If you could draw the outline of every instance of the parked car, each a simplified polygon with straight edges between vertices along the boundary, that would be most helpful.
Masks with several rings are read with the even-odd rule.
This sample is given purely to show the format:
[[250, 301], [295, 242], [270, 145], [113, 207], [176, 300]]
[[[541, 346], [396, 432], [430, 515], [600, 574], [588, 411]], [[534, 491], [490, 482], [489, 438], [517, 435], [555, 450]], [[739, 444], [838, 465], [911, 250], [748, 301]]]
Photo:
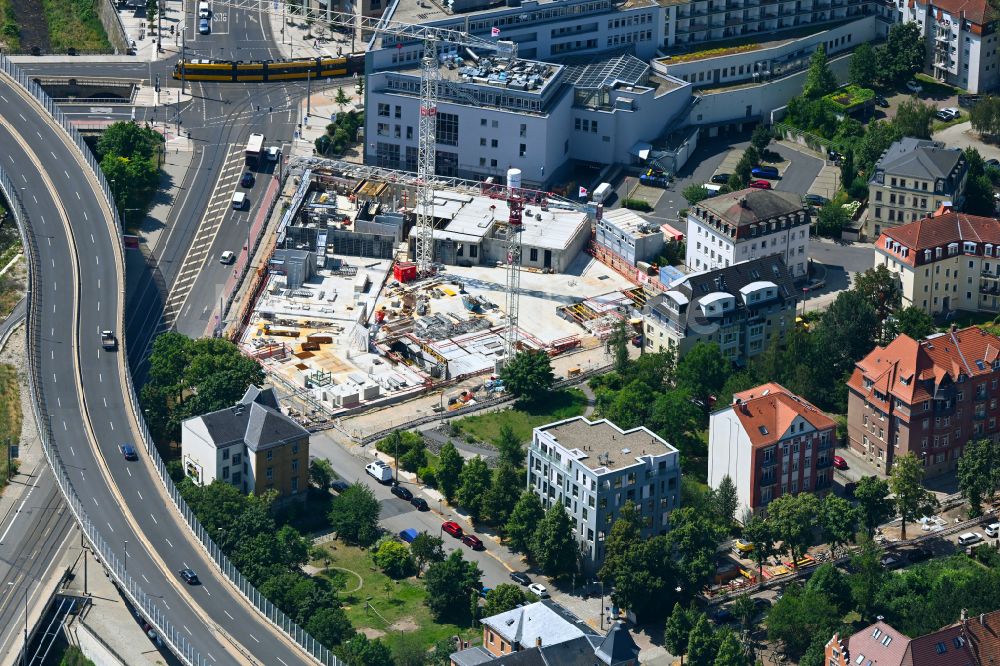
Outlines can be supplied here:
[[426, 511], [430, 509], [427, 503], [423, 498], [419, 497], [413, 497], [409, 502], [419, 511]]
[[280, 148], [276, 146], [267, 147], [265, 151], [268, 161], [277, 162], [281, 154]]
[[825, 205], [830, 202], [827, 198], [817, 194], [807, 194], [803, 196], [803, 202], [816, 206], [821, 206]]
[[925, 561], [933, 557], [933, 553], [929, 548], [923, 547], [918, 547], [906, 552], [906, 557], [911, 563], [915, 563]]
[[902, 560], [897, 556], [889, 554], [881, 556], [880, 563], [882, 567], [888, 570], [893, 570], [903, 566]]
[[733, 549], [738, 552], [742, 554], [748, 553], [754, 551], [754, 544], [750, 542], [746, 541], [742, 539], [735, 539], [733, 543]]
[[969, 532], [963, 534], [958, 537], [958, 544], [961, 546], [968, 546], [979, 542], [983, 540], [982, 534], [975, 532]]
[[777, 179], [780, 175], [778, 169], [772, 166], [757, 166], [752, 169], [751, 174], [752, 178], [760, 178]]
[[402, 540], [407, 543], [411, 543], [418, 535], [418, 531], [413, 528], [408, 528], [399, 532], [399, 535]]
[[235, 260], [235, 252], [227, 250], [222, 253], [219, 260], [221, 264], [226, 265], [232, 264]]
[[528, 589], [537, 596], [542, 599], [550, 597], [545, 586], [538, 583], [533, 583], [528, 585]]
[[839, 165], [844, 155], [835, 150], [829, 149], [827, 152], [827, 159], [837, 165]]
[[911, 79], [904, 85], [908, 90], [916, 94], [922, 92], [922, 86], [915, 80]]
[[885, 97], [880, 95], [876, 95], [875, 100], [876, 105], [882, 108], [889, 108], [889, 102]]
[[832, 460], [833, 466], [838, 469], [844, 470], [848, 469], [848, 465], [846, 461], [843, 457], [835, 455]]
[[509, 576], [513, 581], [522, 585], [527, 586], [531, 584], [531, 580], [529, 576], [522, 572], [511, 572]]
[[993, 158], [988, 160], [987, 160], [985, 164], [992, 167], [996, 168], [1000, 168], [1000, 160], [996, 159], [997, 158]]
[[197, 575], [191, 568], [186, 568], [179, 571], [180, 576], [187, 584], [192, 585], [196, 585], [200, 583], [199, 579]]
[[752, 188], [768, 190], [772, 189], [771, 183], [766, 180], [753, 180], [749, 182], [749, 187]]
[[482, 587], [479, 593], [479, 596], [484, 599], [486, 599], [488, 595], [492, 590], [492, 588], [484, 587]]
[[469, 534], [464, 534], [461, 539], [464, 544], [468, 546], [473, 550], [484, 550], [485, 548], [483, 542], [477, 536]]
[[398, 484], [393, 484], [390, 490], [392, 494], [406, 501], [409, 501], [413, 499], [413, 493], [405, 487]]
[[443, 531], [456, 538], [460, 539], [463, 535], [463, 531], [460, 525], [452, 521], [447, 521], [442, 524]]
[[338, 494], [343, 492], [349, 488], [351, 484], [341, 479], [336, 479], [330, 482], [331, 489], [335, 490]]
[[205, 35], [210, 34], [211, 30], [209, 20], [206, 18], [201, 18], [199, 21], [199, 33]]
[[138, 459], [137, 450], [130, 444], [121, 444], [120, 449], [124, 458], [129, 461], [133, 461]]
[[386, 463], [380, 460], [374, 460], [365, 467], [366, 472], [381, 483], [385, 484], [392, 480], [392, 471]]
[[734, 618], [731, 611], [728, 607], [723, 606], [718, 608], [710, 614], [710, 618], [713, 623], [717, 625], [721, 625], [732, 621]]
[[710, 182], [716, 184], [727, 184], [731, 175], [727, 173], [719, 173], [711, 176]]
[[241, 178], [240, 183], [242, 187], [247, 188], [252, 188], [255, 182], [255, 175], [251, 172], [245, 172]]
[[997, 538], [1000, 534], [1000, 522], [995, 522], [986, 526], [984, 531], [986, 535], [991, 538]]

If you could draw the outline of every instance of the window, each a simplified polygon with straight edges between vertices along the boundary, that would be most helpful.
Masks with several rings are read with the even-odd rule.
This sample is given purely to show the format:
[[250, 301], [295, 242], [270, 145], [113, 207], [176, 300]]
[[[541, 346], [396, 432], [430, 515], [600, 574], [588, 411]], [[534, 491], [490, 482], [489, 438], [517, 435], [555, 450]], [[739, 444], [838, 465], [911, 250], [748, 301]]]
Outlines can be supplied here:
[[377, 115], [381, 117], [389, 117], [390, 113], [390, 104], [379, 103], [378, 108]]
[[459, 120], [457, 114], [438, 112], [436, 115], [436, 135], [438, 143], [446, 145], [457, 146], [458, 144]]
[[533, 262], [537, 262], [538, 260], [538, 249], [536, 248], [531, 248], [529, 252], [529, 261]]
[[273, 467], [268, 467], [266, 471], [266, 477], [269, 481], [273, 480]]
[[273, 458], [273, 451], [269, 450], [266, 453], [266, 460], [270, 462]]

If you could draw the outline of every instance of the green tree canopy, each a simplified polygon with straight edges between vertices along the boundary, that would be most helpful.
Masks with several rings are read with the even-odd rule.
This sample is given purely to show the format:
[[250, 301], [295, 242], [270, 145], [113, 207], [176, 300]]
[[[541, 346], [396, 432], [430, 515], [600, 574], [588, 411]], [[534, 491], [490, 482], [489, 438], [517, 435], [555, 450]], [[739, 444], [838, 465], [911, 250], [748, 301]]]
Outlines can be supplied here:
[[689, 205], [694, 205], [710, 197], [710, 191], [702, 184], [695, 183], [686, 187], [682, 192], [682, 195]]
[[153, 160], [162, 149], [164, 141], [163, 136], [154, 130], [151, 126], [131, 121], [122, 121], [113, 123], [104, 129], [97, 143], [97, 155], [102, 161], [106, 155], [113, 155], [119, 157], [134, 158]]
[[814, 635], [822, 634], [828, 641], [833, 629], [839, 622], [836, 606], [820, 591], [805, 589], [797, 583], [793, 583], [787, 587], [781, 599], [777, 601], [768, 613], [767, 622], [768, 638], [773, 641], [780, 641], [784, 644], [786, 653], [794, 658], [802, 654], [808, 647]]
[[513, 468], [518, 469], [524, 464], [525, 454], [524, 444], [516, 434], [513, 428], [510, 424], [505, 422], [501, 424], [499, 434], [495, 442], [499, 455], [500, 461], [508, 464]]
[[470, 593], [478, 593], [481, 588], [481, 572], [475, 563], [465, 561], [460, 551], [454, 550], [445, 560], [431, 564], [425, 576], [425, 586], [427, 593], [426, 602], [436, 621], [448, 620], [463, 623], [468, 622], [470, 607], [468, 602]]
[[878, 79], [878, 65], [874, 48], [868, 42], [864, 42], [854, 49], [852, 54], [849, 66], [849, 82], [855, 85], [865, 87], [871, 87]]
[[576, 543], [572, 531], [572, 524], [568, 515], [560, 503], [553, 503], [539, 523], [532, 540], [532, 554], [543, 571], [551, 578], [558, 578], [576, 571], [578, 562]]
[[935, 329], [933, 318], [922, 309], [916, 306], [908, 306], [896, 312], [894, 316], [894, 329], [897, 334], [904, 334], [918, 341], [919, 341], [933, 333]]
[[443, 542], [441, 538], [436, 536], [431, 535], [426, 532], [420, 532], [413, 540], [410, 545], [410, 550], [417, 565], [417, 574], [418, 576], [425, 566], [430, 563], [443, 561], [444, 557]]
[[1000, 481], [1000, 444], [988, 439], [977, 439], [967, 444], [958, 462], [957, 476], [960, 491], [970, 505], [969, 515], [973, 517], [982, 515], [982, 506], [984, 499], [989, 499], [995, 491]]
[[507, 583], [501, 583], [495, 588], [491, 590], [487, 593], [485, 607], [483, 613], [485, 617], [496, 615], [513, 609], [525, 602], [527, 598], [522, 588], [518, 585]]
[[711, 577], [715, 571], [715, 554], [718, 545], [724, 535], [724, 530], [716, 522], [711, 512], [699, 511], [692, 506], [682, 506], [671, 513], [672, 528], [667, 537], [674, 548], [676, 566], [682, 589], [690, 591], [699, 590]]
[[530, 491], [523, 491], [516, 503], [504, 530], [509, 546], [515, 551], [525, 554], [534, 559], [532, 549], [535, 531], [545, 514], [544, 510], [537, 495]]
[[721, 480], [718, 486], [713, 493], [713, 503], [722, 525], [727, 526], [731, 525], [734, 520], [739, 501], [736, 486], [730, 476], [726, 473]]
[[687, 652], [689, 636], [696, 619], [697, 612], [683, 608], [679, 602], [675, 602], [672, 612], [666, 621], [664, 632], [664, 641], [671, 654], [683, 657]]
[[390, 539], [381, 543], [372, 556], [375, 563], [388, 576], [395, 579], [404, 578], [414, 574], [416, 570], [416, 565], [410, 550], [405, 544]]
[[378, 536], [378, 522], [380, 511], [380, 505], [372, 490], [364, 484], [357, 483], [352, 485], [332, 500], [329, 516], [331, 526], [336, 532], [338, 537], [349, 543], [367, 546], [375, 542]]
[[759, 580], [763, 581], [763, 565], [775, 552], [775, 538], [771, 524], [760, 516], [753, 516], [747, 522], [742, 531], [743, 539], [753, 544], [754, 548], [748, 555], [757, 565]]
[[439, 488], [449, 504], [455, 496], [460, 486], [462, 473], [465, 463], [464, 459], [450, 440], [442, 446], [438, 465], [435, 471], [436, 480]]
[[688, 643], [688, 666], [714, 666], [716, 656], [718, 651], [718, 647], [715, 636], [704, 615], [700, 614], [695, 621], [689, 634]]
[[465, 463], [459, 477], [459, 487], [456, 497], [460, 504], [466, 508], [473, 521], [477, 522], [482, 517], [486, 498], [491, 485], [492, 475], [485, 461], [481, 457], [477, 456]]
[[518, 353], [506, 363], [501, 373], [501, 377], [507, 390], [516, 397], [531, 402], [539, 400], [550, 391], [554, 378], [550, 357], [544, 351], [526, 350]]
[[368, 639], [364, 633], [357, 633], [348, 640], [339, 645], [334, 652], [343, 662], [352, 666], [384, 666], [392, 663], [392, 654], [388, 646], [377, 639]]
[[822, 498], [820, 522], [823, 534], [823, 538], [833, 549], [853, 541], [858, 530], [859, 518], [859, 511], [847, 500], [832, 494]]
[[316, 487], [326, 491], [329, 487], [331, 482], [336, 476], [329, 461], [322, 458], [315, 458], [310, 462], [309, 475], [310, 483]]
[[849, 224], [851, 220], [850, 216], [840, 203], [834, 201], [830, 201], [821, 206], [817, 214], [817, 232], [822, 236], [833, 238], [840, 238], [843, 229]]
[[676, 379], [678, 387], [689, 391], [691, 395], [703, 401], [705, 410], [709, 409], [710, 397], [719, 393], [724, 385], [731, 371], [731, 364], [722, 354], [717, 343], [707, 343], [699, 341], [685, 354], [681, 357], [677, 364]]
[[503, 529], [510, 517], [518, 501], [524, 485], [524, 474], [518, 472], [509, 462], [503, 461], [492, 474], [492, 482], [484, 500], [483, 511], [489, 521]]
[[793, 563], [800, 559], [813, 538], [813, 529], [817, 525], [821, 507], [820, 499], [810, 493], [802, 493], [797, 495], [782, 495], [768, 503], [768, 520], [772, 525], [778, 538], [782, 543], [782, 549], [790, 555]]
[[921, 102], [915, 99], [908, 99], [900, 103], [893, 122], [903, 136], [909, 136], [924, 139], [931, 139], [931, 128], [936, 110], [933, 106]]
[[891, 518], [895, 515], [895, 508], [889, 497], [890, 491], [888, 481], [874, 476], [868, 476], [859, 480], [856, 486], [854, 495], [859, 511], [860, 522], [869, 536], [873, 535], [877, 527]]
[[772, 137], [770, 129], [762, 123], [758, 123], [753, 130], [751, 138], [751, 144], [757, 151], [757, 152], [762, 154], [770, 143]]
[[829, 66], [824, 46], [820, 44], [810, 57], [810, 63], [802, 93], [808, 98], [817, 99], [832, 92], [837, 86], [836, 78]]
[[903, 456], [896, 457], [891, 469], [889, 479], [889, 487], [894, 496], [894, 503], [901, 520], [900, 530], [901, 538], [906, 540], [906, 528], [907, 524], [926, 515], [930, 515], [936, 510], [938, 503], [934, 495], [923, 487], [924, 467], [920, 460], [911, 452]]
[[925, 42], [921, 27], [916, 22], [901, 22], [892, 25], [889, 31], [886, 44], [877, 50], [877, 60], [882, 81], [898, 81], [911, 76], [922, 69], [926, 54]]

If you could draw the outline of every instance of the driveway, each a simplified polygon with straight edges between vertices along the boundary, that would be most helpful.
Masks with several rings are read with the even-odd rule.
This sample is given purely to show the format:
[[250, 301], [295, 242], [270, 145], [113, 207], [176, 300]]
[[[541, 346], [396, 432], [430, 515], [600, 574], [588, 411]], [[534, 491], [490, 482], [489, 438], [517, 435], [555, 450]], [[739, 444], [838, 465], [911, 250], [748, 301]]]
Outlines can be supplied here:
[[977, 133], [972, 130], [971, 123], [967, 121], [948, 127], [933, 135], [933, 139], [944, 142], [948, 147], [969, 148], [975, 148], [985, 160], [992, 159], [1000, 159], [1000, 146], [989, 144], [982, 141]]

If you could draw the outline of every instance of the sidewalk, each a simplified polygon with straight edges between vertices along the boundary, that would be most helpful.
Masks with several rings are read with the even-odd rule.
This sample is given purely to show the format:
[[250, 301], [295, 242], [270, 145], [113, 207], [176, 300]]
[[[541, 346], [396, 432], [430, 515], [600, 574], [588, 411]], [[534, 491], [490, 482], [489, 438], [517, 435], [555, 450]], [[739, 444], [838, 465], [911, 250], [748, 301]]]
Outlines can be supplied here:
[[16, 367], [19, 376], [22, 380], [20, 388], [21, 407], [23, 415], [22, 428], [18, 445], [19, 449], [17, 459], [19, 463], [18, 472], [11, 481], [0, 493], [0, 525], [6, 524], [10, 518], [20, 510], [21, 499], [30, 489], [31, 481], [47, 463], [44, 454], [36, 425], [30, 394], [26, 385], [27, 359], [25, 329], [23, 324], [16, 326], [0, 353], [0, 363], [8, 363]]
[[312, 31], [300, 17], [288, 16], [284, 17], [270, 14], [266, 18], [271, 22], [271, 31], [282, 58], [332, 57], [364, 50], [365, 46], [358, 34], [352, 45], [351, 35], [334, 32], [332, 33], [323, 26], [313, 24]]
[[[333, 121], [339, 112], [358, 111], [363, 113], [363, 97], [358, 94], [356, 84], [351, 80], [334, 80], [314, 83], [312, 94], [300, 100], [299, 117], [302, 121], [301, 132], [296, 132], [291, 151], [291, 156], [312, 156], [314, 152], [315, 140], [325, 133], [327, 125]], [[353, 144], [343, 156], [331, 158], [359, 164], [363, 163], [362, 144]], [[351, 99], [350, 104], [341, 107], [334, 101], [340, 88]], [[326, 86], [324, 90], [315, 90], [321, 85]]]

